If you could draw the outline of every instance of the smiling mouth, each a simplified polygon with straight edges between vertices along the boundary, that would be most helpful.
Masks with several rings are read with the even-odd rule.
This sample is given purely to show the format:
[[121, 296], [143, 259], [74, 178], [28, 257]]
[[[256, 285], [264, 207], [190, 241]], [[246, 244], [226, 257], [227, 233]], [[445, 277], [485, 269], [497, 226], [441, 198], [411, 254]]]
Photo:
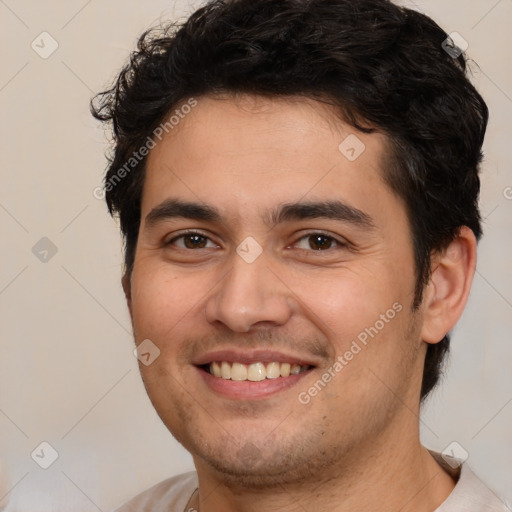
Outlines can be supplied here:
[[311, 365], [302, 365], [289, 363], [271, 362], [268, 363], [258, 362], [246, 364], [235, 362], [219, 361], [215, 361], [207, 364], [199, 366], [212, 376], [220, 379], [238, 381], [249, 381], [256, 382], [281, 378], [285, 378], [303, 373], [313, 368]]

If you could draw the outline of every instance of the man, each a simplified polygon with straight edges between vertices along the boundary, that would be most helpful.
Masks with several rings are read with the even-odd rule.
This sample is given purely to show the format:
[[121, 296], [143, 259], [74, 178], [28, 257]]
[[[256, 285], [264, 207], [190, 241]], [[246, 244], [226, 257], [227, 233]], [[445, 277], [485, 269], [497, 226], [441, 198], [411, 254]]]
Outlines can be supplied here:
[[476, 263], [476, 246], [480, 233], [478, 170], [488, 114], [484, 101], [465, 76], [465, 58], [443, 30], [428, 17], [385, 0], [232, 0], [211, 2], [193, 14], [183, 26], [145, 35], [112, 89], [101, 94], [93, 110], [96, 117], [113, 124], [115, 146], [105, 180], [106, 199], [111, 213], [119, 215], [126, 242], [124, 283], [143, 380], [152, 403], [166, 426], [193, 456], [196, 471], [163, 482], [121, 507], [119, 511], [337, 511], [374, 510], [411, 512], [504, 511], [506, 506], [469, 471], [420, 446], [418, 420], [421, 403], [438, 381], [451, 330], [461, 316], [469, 294]]

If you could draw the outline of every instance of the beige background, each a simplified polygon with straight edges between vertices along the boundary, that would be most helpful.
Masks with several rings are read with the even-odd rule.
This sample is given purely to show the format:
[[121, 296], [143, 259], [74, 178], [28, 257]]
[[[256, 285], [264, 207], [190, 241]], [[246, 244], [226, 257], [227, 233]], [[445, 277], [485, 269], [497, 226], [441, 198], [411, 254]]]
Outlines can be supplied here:
[[[190, 457], [167, 432], [153, 410], [143, 390], [132, 348], [129, 320], [119, 282], [122, 262], [120, 239], [115, 223], [108, 217], [104, 203], [93, 197], [93, 190], [100, 183], [104, 166], [105, 137], [87, 109], [90, 97], [108, 84], [133, 48], [138, 34], [156, 22], [192, 12], [192, 3], [149, 0], [142, 2], [86, 0], [0, 0], [0, 43], [2, 63], [0, 79], [1, 159], [0, 219], [2, 243], [0, 274], [1, 349], [0, 370], [0, 453], [5, 471], [0, 497], [11, 488], [9, 511], [105, 511], [161, 479], [193, 468]], [[481, 67], [474, 66], [474, 80], [490, 105], [491, 119], [486, 145], [481, 207], [485, 222], [485, 237], [480, 246], [478, 271], [469, 305], [455, 333], [448, 378], [426, 407], [422, 418], [423, 440], [430, 447], [441, 451], [455, 440], [469, 453], [469, 463], [483, 480], [512, 502], [512, 270], [512, 198], [512, 179], [510, 150], [512, 107], [512, 1], [418, 0], [414, 5], [436, 19], [448, 32], [457, 31], [469, 42], [468, 53]], [[60, 456], [48, 470], [41, 469], [30, 456], [42, 441], [50, 442]], [[42, 31], [48, 31], [60, 47], [44, 60], [30, 46]], [[44, 264], [31, 251], [42, 237], [50, 238], [58, 252]]]

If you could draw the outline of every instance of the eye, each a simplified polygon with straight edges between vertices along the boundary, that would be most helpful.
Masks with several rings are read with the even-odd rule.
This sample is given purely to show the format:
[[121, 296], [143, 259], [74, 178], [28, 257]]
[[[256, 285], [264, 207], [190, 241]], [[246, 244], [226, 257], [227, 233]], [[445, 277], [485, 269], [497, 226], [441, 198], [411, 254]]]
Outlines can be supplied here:
[[336, 246], [343, 247], [347, 245], [340, 241], [329, 235], [322, 233], [311, 233], [300, 238], [295, 244], [297, 248], [305, 250], [321, 251], [325, 251], [330, 249]]
[[206, 248], [217, 247], [208, 237], [200, 233], [190, 231], [179, 235], [166, 242], [165, 246], [173, 245], [181, 249], [201, 249]]

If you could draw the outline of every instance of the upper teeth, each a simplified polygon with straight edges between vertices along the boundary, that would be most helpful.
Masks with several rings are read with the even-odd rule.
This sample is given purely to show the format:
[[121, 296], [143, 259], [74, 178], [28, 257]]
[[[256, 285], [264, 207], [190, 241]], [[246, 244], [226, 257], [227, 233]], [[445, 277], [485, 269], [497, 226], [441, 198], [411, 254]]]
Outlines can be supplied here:
[[261, 381], [266, 379], [274, 379], [280, 377], [287, 377], [291, 374], [298, 374], [308, 369], [308, 366], [303, 366], [296, 364], [272, 362], [266, 364], [259, 362], [247, 365], [235, 362], [233, 363], [223, 361], [221, 362], [214, 362], [210, 363], [209, 368], [210, 374], [220, 378], [237, 381], [242, 381], [246, 380], [253, 381]]

